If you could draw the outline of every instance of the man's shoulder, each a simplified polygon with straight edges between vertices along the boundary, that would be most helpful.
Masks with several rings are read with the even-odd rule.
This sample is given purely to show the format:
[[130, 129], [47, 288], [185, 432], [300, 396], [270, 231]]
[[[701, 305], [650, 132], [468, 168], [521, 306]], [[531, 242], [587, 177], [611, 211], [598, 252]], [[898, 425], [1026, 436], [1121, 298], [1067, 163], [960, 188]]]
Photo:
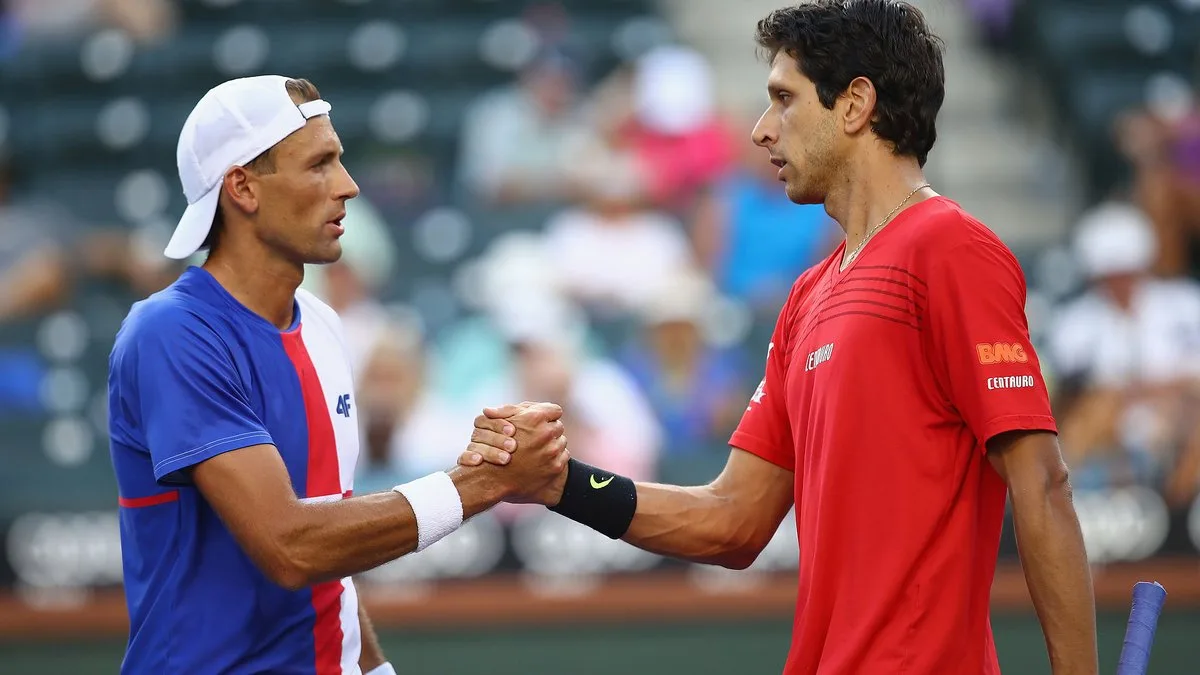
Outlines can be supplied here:
[[[224, 342], [215, 326], [216, 322], [203, 305], [170, 287], [132, 305], [117, 334], [109, 355], [109, 390], [124, 383], [135, 382], [148, 367], [152, 370], [161, 367], [164, 362], [176, 360], [184, 356], [183, 352], [196, 352], [201, 345], [217, 345]], [[199, 352], [207, 354], [212, 350], [201, 348]]]
[[333, 331], [340, 336], [342, 332], [341, 319], [335, 310], [310, 291], [303, 289], [297, 289], [295, 297], [300, 308], [302, 321], [307, 325], [319, 324]]
[[115, 347], [130, 346], [144, 343], [150, 340], [169, 340], [185, 334], [218, 337], [220, 322], [220, 310], [187, 292], [176, 283], [140, 301], [134, 303], [123, 322], [116, 339]]
[[199, 313], [203, 312], [203, 308], [198, 306], [194, 300], [179, 292], [177, 288], [169, 287], [133, 304], [127, 316], [121, 333], [128, 338], [134, 338], [163, 331], [170, 331], [200, 322]]
[[804, 299], [810, 294], [817, 283], [827, 269], [829, 265], [836, 264], [836, 260], [841, 258], [842, 247], [838, 246], [836, 250], [809, 267], [800, 274], [792, 285], [785, 307], [794, 307], [803, 303]]
[[939, 252], [946, 252], [963, 246], [972, 244], [998, 248], [1007, 251], [1008, 247], [992, 229], [953, 200], [945, 197], [938, 197], [922, 203], [922, 210], [916, 227], [909, 228], [913, 242], [928, 250]]
[[985, 282], [1002, 280], [1024, 283], [1024, 273], [1018, 259], [1011, 249], [994, 230], [950, 199], [942, 197], [927, 201], [918, 222], [909, 223], [907, 244], [910, 272], [923, 279], [950, 276], [961, 280]]
[[779, 312], [777, 322], [786, 335], [796, 323], [807, 304], [819, 282], [831, 265], [837, 264], [835, 259], [840, 258], [842, 247], [838, 246], [835, 251], [800, 274], [794, 282], [784, 303]]

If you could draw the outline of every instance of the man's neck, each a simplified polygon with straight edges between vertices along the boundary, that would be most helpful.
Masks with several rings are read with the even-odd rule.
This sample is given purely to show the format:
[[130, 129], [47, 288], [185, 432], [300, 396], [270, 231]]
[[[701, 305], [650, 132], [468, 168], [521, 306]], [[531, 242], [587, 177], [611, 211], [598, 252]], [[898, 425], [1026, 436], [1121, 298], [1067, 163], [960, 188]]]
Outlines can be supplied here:
[[889, 221], [905, 208], [933, 196], [929, 191], [911, 193], [926, 182], [923, 172], [915, 159], [887, 154], [882, 157], [875, 155], [867, 157], [847, 167], [847, 172], [830, 189], [825, 201], [826, 212], [837, 221], [846, 235], [846, 254], [857, 249], [872, 230], [885, 221]]
[[293, 320], [294, 299], [296, 290], [303, 280], [303, 266], [266, 255], [233, 246], [222, 246], [210, 256], [203, 267], [241, 304], [282, 330], [288, 328]]

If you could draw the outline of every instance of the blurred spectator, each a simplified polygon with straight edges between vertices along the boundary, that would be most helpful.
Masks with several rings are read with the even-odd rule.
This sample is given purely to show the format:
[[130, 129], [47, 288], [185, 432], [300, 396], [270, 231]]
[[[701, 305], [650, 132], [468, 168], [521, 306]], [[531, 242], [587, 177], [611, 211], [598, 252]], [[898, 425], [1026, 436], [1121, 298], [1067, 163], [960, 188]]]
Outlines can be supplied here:
[[354, 372], [359, 373], [364, 361], [386, 329], [388, 316], [379, 296], [395, 271], [396, 250], [385, 220], [366, 198], [361, 196], [346, 202], [345, 232], [341, 238], [343, 254], [339, 261], [328, 265], [314, 265], [307, 268], [302, 286], [330, 305], [341, 317]]
[[102, 27], [119, 28], [136, 41], [144, 43], [156, 43], [170, 35], [176, 26], [178, 15], [175, 0], [7, 0], [7, 13], [18, 38], [36, 39], [49, 38], [76, 38], [89, 31]]
[[551, 218], [546, 227], [544, 261], [555, 270], [559, 287], [570, 297], [592, 311], [605, 316], [620, 316], [634, 312], [643, 299], [656, 294], [674, 271], [689, 266], [692, 258], [689, 244], [679, 223], [666, 213], [645, 209], [637, 201], [637, 176], [631, 173], [614, 172], [605, 177], [599, 177], [592, 183], [588, 200]]
[[1097, 480], [1150, 480], [1166, 476], [1175, 499], [1184, 499], [1194, 491], [1196, 475], [1172, 474], [1180, 447], [1192, 446], [1184, 455], [1195, 453], [1200, 439], [1200, 312], [1200, 284], [1181, 278], [1160, 280], [1149, 276], [1156, 248], [1153, 229], [1142, 212], [1131, 205], [1105, 204], [1087, 214], [1079, 226], [1076, 252], [1092, 283], [1087, 292], [1062, 311], [1051, 338], [1053, 362], [1071, 400], [1062, 415], [1061, 434], [1064, 452], [1083, 486]]
[[578, 75], [576, 65], [560, 52], [548, 52], [531, 61], [516, 84], [485, 96], [471, 107], [464, 120], [459, 167], [461, 180], [473, 197], [485, 203], [507, 205], [560, 203], [571, 198], [574, 189], [568, 178], [570, 164], [580, 161], [581, 148], [588, 143], [589, 129], [581, 119], [577, 99]]
[[0, 0], [0, 62], [12, 58], [20, 51], [21, 27], [17, 18], [8, 5], [6, 0]]
[[472, 398], [490, 402], [533, 400], [557, 402], [564, 408], [564, 421], [572, 455], [583, 461], [602, 466], [639, 480], [653, 479], [661, 442], [661, 431], [650, 406], [631, 377], [609, 358], [586, 349], [587, 322], [581, 312], [564, 300], [547, 293], [527, 295], [517, 298], [492, 315], [497, 327], [506, 340], [512, 357], [512, 370], [491, 383], [480, 388]]
[[70, 235], [61, 231], [70, 220], [65, 212], [43, 204], [15, 204], [9, 201], [9, 187], [5, 168], [0, 166], [0, 323], [43, 313], [61, 305], [70, 294], [71, 273], [66, 243]]
[[439, 399], [427, 385], [427, 365], [421, 333], [413, 326], [389, 320], [381, 329], [381, 335], [363, 361], [361, 374], [357, 379], [357, 402], [363, 426], [361, 456], [355, 491], [362, 494], [390, 489], [394, 485], [452, 466], [467, 443], [474, 414], [459, 414]]
[[732, 134], [717, 113], [712, 72], [703, 55], [688, 48], [668, 46], [652, 50], [636, 62], [630, 82], [629, 110], [622, 112], [619, 108], [603, 113], [611, 119], [607, 133], [618, 149], [629, 154], [636, 161], [643, 197], [657, 206], [679, 212], [689, 209], [700, 192], [723, 175], [737, 158]]
[[169, 283], [175, 270], [160, 263], [162, 257], [148, 258], [127, 231], [99, 227], [80, 222], [61, 206], [36, 197], [17, 199], [11, 191], [13, 167], [0, 159], [0, 323], [38, 316], [58, 308], [71, 298], [75, 281], [83, 277], [115, 278], [130, 285], [138, 295], [145, 295], [160, 289]]
[[1012, 25], [1017, 5], [1019, 0], [964, 0], [963, 4], [971, 18], [974, 22], [984, 43], [992, 47], [1003, 47], [1007, 45], [1012, 35]]
[[841, 231], [820, 205], [796, 205], [788, 199], [778, 179], [778, 168], [771, 164], [765, 151], [749, 142], [747, 136], [739, 167], [718, 183], [700, 200], [692, 225], [692, 236], [699, 261], [716, 281], [721, 292], [748, 303], [761, 315], [774, 317], [800, 273], [829, 253], [841, 238]]
[[[0, 327], [25, 326], [68, 305], [74, 296], [77, 282], [84, 279], [110, 278], [122, 282], [140, 297], [166, 287], [177, 270], [159, 262], [163, 258], [146, 256], [136, 238], [123, 231], [89, 227], [73, 218], [65, 209], [41, 199], [14, 199], [11, 189], [13, 167], [0, 158]], [[6, 345], [6, 335], [0, 335], [0, 411], [39, 411], [41, 398], [39, 388], [45, 367], [35, 344]]]
[[664, 429], [664, 460], [707, 452], [716, 447], [724, 453], [728, 437], [743, 413], [749, 394], [744, 385], [744, 362], [735, 350], [715, 348], [707, 343], [703, 329], [706, 312], [712, 308], [715, 296], [712, 284], [700, 272], [688, 271], [673, 277], [642, 310], [644, 330], [626, 351], [623, 362], [649, 401]]
[[1155, 271], [1165, 275], [1185, 274], [1200, 276], [1200, 108], [1194, 94], [1164, 106], [1154, 107], [1124, 116], [1117, 124], [1117, 142], [1122, 152], [1132, 163], [1135, 171], [1134, 192], [1136, 200], [1146, 212], [1155, 228], [1160, 245]]

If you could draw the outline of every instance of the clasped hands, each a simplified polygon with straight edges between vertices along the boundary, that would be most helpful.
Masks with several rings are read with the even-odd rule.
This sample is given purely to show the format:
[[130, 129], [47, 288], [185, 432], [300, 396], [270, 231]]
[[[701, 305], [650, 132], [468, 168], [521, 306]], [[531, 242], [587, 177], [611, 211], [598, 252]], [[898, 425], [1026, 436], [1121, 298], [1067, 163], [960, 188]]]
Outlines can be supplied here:
[[525, 402], [486, 409], [476, 418], [469, 445], [459, 458], [458, 465], [487, 472], [499, 491], [500, 499], [512, 503], [533, 503], [553, 506], [559, 502], [565, 485], [569, 457], [561, 407], [552, 403]]

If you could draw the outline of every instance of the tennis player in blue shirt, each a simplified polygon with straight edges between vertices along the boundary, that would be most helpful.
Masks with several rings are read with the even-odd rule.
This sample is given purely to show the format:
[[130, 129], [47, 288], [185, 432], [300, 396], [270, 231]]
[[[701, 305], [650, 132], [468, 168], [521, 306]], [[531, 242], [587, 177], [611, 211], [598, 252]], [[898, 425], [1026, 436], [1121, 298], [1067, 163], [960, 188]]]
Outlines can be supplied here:
[[110, 357], [109, 392], [111, 454], [118, 482], [125, 585], [131, 630], [121, 673], [282, 673], [324, 675], [392, 675], [359, 604], [351, 576], [428, 546], [457, 529], [463, 520], [501, 501], [536, 501], [562, 473], [568, 458], [557, 405], [529, 403], [512, 422], [512, 439], [476, 429], [468, 446], [493, 462], [431, 474], [386, 493], [352, 497], [359, 441], [351, 371], [338, 316], [300, 286], [305, 265], [338, 261], [345, 203], [359, 191], [341, 162], [342, 146], [329, 118], [330, 106], [309, 81], [264, 75], [229, 81], [209, 91], [194, 108], [181, 131], [177, 156], [180, 178], [189, 204], [164, 253], [181, 260], [206, 247], [210, 252], [202, 267], [189, 267], [172, 286], [135, 305], [123, 324]]

